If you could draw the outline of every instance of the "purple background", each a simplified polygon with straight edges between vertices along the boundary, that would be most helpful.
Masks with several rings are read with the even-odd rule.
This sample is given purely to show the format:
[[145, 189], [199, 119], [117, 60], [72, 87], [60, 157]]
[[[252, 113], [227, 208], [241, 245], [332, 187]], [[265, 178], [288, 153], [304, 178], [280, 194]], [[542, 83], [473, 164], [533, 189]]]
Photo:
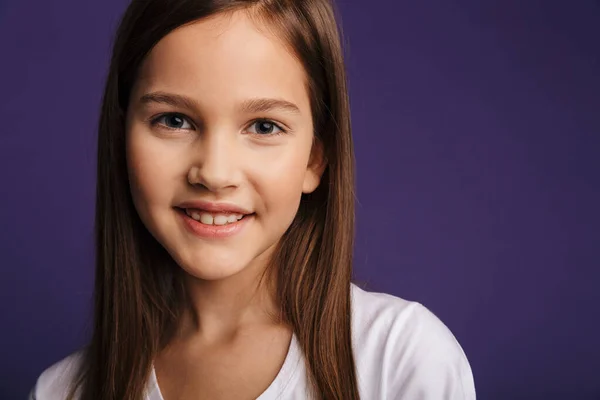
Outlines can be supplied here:
[[[472, 364], [479, 399], [600, 399], [600, 211], [600, 3], [592, 1], [452, 1], [404, 2], [393, 0], [348, 1], [339, 1], [345, 31], [358, 172], [358, 231], [355, 270], [358, 279], [369, 282], [371, 289], [422, 302], [440, 317], [456, 335]], [[1, 324], [0, 399], [23, 399], [40, 371], [85, 343], [90, 316], [96, 123], [112, 34], [126, 1], [38, 0], [8, 0], [0, 3], [0, 94], [0, 178], [3, 186], [0, 206]]]

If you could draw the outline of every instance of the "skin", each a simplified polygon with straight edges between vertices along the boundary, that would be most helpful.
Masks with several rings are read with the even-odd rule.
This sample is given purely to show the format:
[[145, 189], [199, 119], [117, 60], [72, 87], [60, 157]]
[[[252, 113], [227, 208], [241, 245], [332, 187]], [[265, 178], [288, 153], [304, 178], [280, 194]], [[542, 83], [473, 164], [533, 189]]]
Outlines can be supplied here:
[[[292, 334], [290, 328], [274, 323], [269, 314], [277, 309], [273, 297], [266, 288], [257, 286], [257, 281], [276, 245], [296, 215], [302, 193], [309, 193], [317, 188], [324, 168], [320, 145], [315, 140], [304, 68], [286, 47], [273, 36], [257, 28], [256, 21], [240, 10], [232, 15], [219, 15], [181, 27], [162, 39], [144, 61], [133, 89], [127, 116], [127, 159], [133, 202], [144, 224], [185, 272], [190, 306], [182, 321], [178, 336], [155, 360], [156, 373], [164, 400], [194, 398], [257, 398], [276, 376], [285, 358]], [[255, 213], [244, 229], [233, 237], [218, 239], [201, 238], [188, 232], [174, 207], [187, 200], [202, 200], [235, 204]], [[280, 108], [261, 112], [240, 111], [240, 103], [253, 98], [283, 99], [298, 106], [297, 114]], [[172, 105], [140, 100], [143, 95], [157, 92], [186, 96], [194, 106]], [[270, 119], [274, 124], [262, 125], [258, 118]]]

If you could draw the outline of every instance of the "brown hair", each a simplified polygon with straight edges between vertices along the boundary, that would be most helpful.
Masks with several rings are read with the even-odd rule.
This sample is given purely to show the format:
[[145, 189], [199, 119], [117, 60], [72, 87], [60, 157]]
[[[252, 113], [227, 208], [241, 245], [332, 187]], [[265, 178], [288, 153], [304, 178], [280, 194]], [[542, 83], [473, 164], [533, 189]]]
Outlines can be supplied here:
[[351, 285], [354, 226], [354, 161], [343, 54], [334, 7], [330, 0], [133, 0], [124, 14], [117, 31], [103, 99], [99, 124], [95, 228], [96, 258], [94, 321], [91, 341], [85, 350], [82, 367], [69, 398], [79, 392], [84, 400], [142, 400], [155, 355], [169, 343], [185, 301], [181, 270], [145, 227], [134, 208], [129, 188], [125, 147], [125, 119], [130, 93], [140, 65], [145, 57], [162, 38], [178, 27], [215, 14], [245, 10], [275, 33], [287, 44], [305, 68], [316, 138], [322, 143], [327, 165], [320, 185], [313, 193], [303, 196], [296, 217], [282, 239], [269, 267], [277, 271], [274, 276], [282, 317], [294, 330], [307, 363], [308, 378], [315, 399], [359, 400], [351, 338]]

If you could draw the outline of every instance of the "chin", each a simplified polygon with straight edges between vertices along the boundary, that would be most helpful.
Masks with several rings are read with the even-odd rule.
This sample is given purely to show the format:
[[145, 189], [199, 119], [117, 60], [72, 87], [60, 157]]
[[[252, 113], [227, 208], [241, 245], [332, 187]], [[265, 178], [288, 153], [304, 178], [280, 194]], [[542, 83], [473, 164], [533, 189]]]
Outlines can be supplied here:
[[242, 260], [230, 251], [227, 252], [230, 254], [214, 254], [214, 252], [204, 252], [200, 255], [181, 260], [178, 264], [186, 273], [198, 279], [210, 281], [225, 279], [238, 273], [245, 269], [249, 262]]
[[225, 267], [221, 267], [213, 264], [214, 265], [204, 267], [195, 265], [193, 266], [181, 266], [182, 269], [189, 275], [200, 280], [209, 281], [216, 281], [225, 279], [238, 273], [242, 269], [234, 269]]

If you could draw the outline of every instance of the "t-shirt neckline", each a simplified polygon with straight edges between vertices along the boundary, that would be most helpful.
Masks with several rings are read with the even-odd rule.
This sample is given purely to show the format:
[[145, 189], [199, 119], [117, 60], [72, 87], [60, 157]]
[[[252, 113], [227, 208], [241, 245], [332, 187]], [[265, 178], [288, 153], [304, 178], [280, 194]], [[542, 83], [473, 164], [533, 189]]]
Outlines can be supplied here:
[[[270, 400], [279, 398], [283, 393], [285, 389], [293, 383], [293, 379], [297, 378], [295, 373], [301, 359], [300, 354], [300, 350], [296, 335], [293, 332], [287, 354], [281, 368], [272, 382], [256, 400]], [[150, 378], [148, 386], [148, 394], [145, 400], [164, 400], [158, 384], [155, 368], [152, 363]]]

